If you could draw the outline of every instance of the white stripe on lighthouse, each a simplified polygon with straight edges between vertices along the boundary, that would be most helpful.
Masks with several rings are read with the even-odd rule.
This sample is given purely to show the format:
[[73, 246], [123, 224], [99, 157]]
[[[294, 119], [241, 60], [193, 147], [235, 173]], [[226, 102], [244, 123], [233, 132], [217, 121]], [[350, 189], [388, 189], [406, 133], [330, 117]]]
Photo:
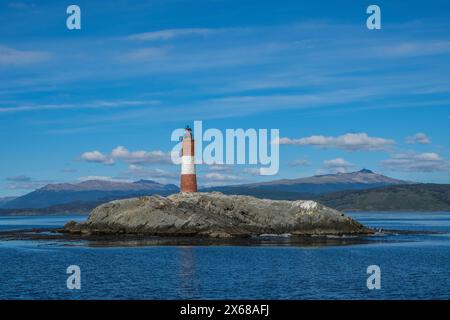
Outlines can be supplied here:
[[182, 167], [181, 174], [195, 174], [195, 167], [194, 160], [194, 156], [182, 156]]

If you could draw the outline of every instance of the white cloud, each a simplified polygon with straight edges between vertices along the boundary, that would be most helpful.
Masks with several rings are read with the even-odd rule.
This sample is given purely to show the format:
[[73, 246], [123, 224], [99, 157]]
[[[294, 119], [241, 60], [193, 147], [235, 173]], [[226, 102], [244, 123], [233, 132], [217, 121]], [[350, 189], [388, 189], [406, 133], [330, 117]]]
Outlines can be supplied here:
[[172, 163], [171, 159], [170, 152], [166, 153], [160, 150], [154, 151], [134, 151], [132, 152], [122, 146], [117, 146], [111, 153], [111, 157], [114, 159], [122, 160], [128, 163], [135, 164], [170, 164]]
[[410, 136], [406, 137], [405, 142], [408, 144], [420, 143], [421, 144], [427, 144], [431, 143], [431, 141], [429, 137], [426, 134], [422, 133], [417, 133], [413, 136]]
[[110, 165], [114, 164], [114, 160], [108, 156], [103, 154], [99, 151], [95, 150], [96, 151], [92, 151], [86, 152], [81, 155], [81, 159], [87, 162], [97, 163], [101, 163], [105, 164]]
[[338, 158], [330, 160], [325, 160], [321, 169], [317, 170], [319, 174], [330, 173], [343, 173], [348, 172], [351, 167], [353, 167], [353, 164], [347, 161], [342, 158]]
[[240, 181], [243, 179], [242, 178], [236, 175], [230, 174], [226, 174], [214, 172], [215, 173], [208, 173], [204, 175], [204, 177], [207, 181], [214, 182], [227, 182]]
[[233, 165], [225, 165], [227, 164], [219, 165], [216, 164], [212, 165], [208, 165], [208, 170], [212, 172], [206, 174], [205, 177], [210, 180], [219, 181], [240, 181], [244, 179], [238, 175], [241, 173], [247, 175], [253, 176], [257, 176], [261, 175], [260, 168], [252, 167], [245, 168], [239, 173], [233, 174]]
[[328, 167], [335, 167], [340, 166], [338, 167], [345, 166], [350, 166], [351, 164], [351, 163], [341, 158], [335, 158], [337, 159], [330, 160], [326, 160], [322, 163]]
[[132, 176], [133, 178], [144, 179], [150, 179], [155, 180], [159, 178], [178, 178], [180, 173], [176, 172], [170, 172], [165, 170], [159, 169], [146, 168], [138, 165], [132, 164], [128, 167], [126, 174]]
[[424, 172], [429, 172], [450, 171], [450, 161], [443, 159], [436, 153], [401, 153], [392, 155], [391, 158], [383, 161], [382, 164], [386, 169], [394, 171]]
[[203, 35], [203, 36], [212, 34], [216, 32], [216, 30], [203, 28], [187, 28], [181, 29], [169, 29], [150, 32], [135, 34], [128, 38], [132, 40], [145, 41], [167, 40], [182, 36], [195, 35]]
[[118, 146], [112, 150], [110, 154], [104, 154], [98, 150], [86, 152], [81, 155], [80, 159], [87, 162], [98, 163], [102, 163], [108, 165], [114, 164], [116, 160], [121, 160], [129, 164], [141, 165], [158, 164], [172, 164], [170, 152], [166, 153], [160, 150], [154, 151], [130, 151], [123, 146]]
[[208, 170], [222, 172], [232, 172], [233, 168], [233, 166], [232, 165], [220, 164], [211, 164], [213, 165], [208, 165]]
[[293, 145], [298, 145], [302, 146], [307, 145], [313, 146], [325, 149], [334, 148], [350, 151], [356, 151], [361, 150], [370, 151], [385, 150], [396, 143], [392, 140], [375, 137], [371, 137], [366, 133], [349, 133], [336, 137], [317, 135], [296, 139], [286, 138], [281, 138], [277, 141], [273, 141], [275, 143]]
[[115, 178], [108, 176], [85, 176], [83, 177], [79, 177], [77, 180], [82, 182], [87, 181], [98, 180], [102, 181], [117, 182], [130, 182], [128, 181], [123, 179]]
[[99, 180], [103, 181], [118, 182], [132, 182], [138, 180], [152, 180], [161, 183], [165, 184], [170, 183], [178, 183], [179, 173], [167, 171], [159, 169], [155, 169], [147, 168], [137, 165], [132, 164], [128, 166], [127, 170], [114, 177], [108, 176], [84, 176], [77, 179], [79, 181]]
[[24, 51], [18, 50], [4, 46], [0, 45], [0, 65], [8, 66], [13, 65], [27, 65], [41, 62], [47, 60], [50, 56], [50, 54], [45, 52], [31, 51]]
[[423, 153], [416, 156], [417, 159], [423, 161], [438, 161], [442, 160], [438, 154], [434, 153]]

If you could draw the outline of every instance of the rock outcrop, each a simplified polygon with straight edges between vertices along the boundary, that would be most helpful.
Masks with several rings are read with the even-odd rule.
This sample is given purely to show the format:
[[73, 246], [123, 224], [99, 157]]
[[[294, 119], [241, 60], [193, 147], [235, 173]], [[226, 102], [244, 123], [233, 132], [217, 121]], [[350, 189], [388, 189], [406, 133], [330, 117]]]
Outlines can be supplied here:
[[92, 235], [105, 234], [138, 234], [168, 236], [204, 236], [225, 238], [230, 237], [242, 237], [265, 234], [324, 235], [363, 234], [372, 232], [361, 224], [340, 212], [322, 205], [316, 202], [303, 200], [293, 201], [259, 199], [250, 196], [226, 195], [217, 192], [207, 193], [177, 193], [167, 197], [157, 196], [148, 196], [114, 201], [101, 205], [93, 210], [86, 221], [81, 223], [69, 222], [64, 228], [63, 232]]

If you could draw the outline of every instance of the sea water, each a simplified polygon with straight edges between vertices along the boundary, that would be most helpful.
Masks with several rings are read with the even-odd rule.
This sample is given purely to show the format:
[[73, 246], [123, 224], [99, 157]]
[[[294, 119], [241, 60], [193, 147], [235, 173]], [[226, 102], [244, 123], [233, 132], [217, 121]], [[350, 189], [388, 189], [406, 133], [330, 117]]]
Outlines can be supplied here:
[[[369, 227], [393, 230], [398, 232], [367, 237], [363, 241], [326, 244], [279, 243], [263, 242], [259, 244], [207, 245], [150, 245], [144, 242], [108, 243], [81, 241], [33, 240], [0, 240], [0, 299], [450, 299], [450, 213], [440, 212], [427, 213], [413, 212], [347, 213]], [[56, 228], [71, 220], [84, 220], [83, 216], [13, 216], [0, 218], [0, 231], [39, 228]], [[381, 289], [369, 290], [367, 286], [367, 268], [371, 265], [378, 265], [381, 271]], [[67, 268], [72, 264], [80, 267], [81, 289], [67, 289]]]

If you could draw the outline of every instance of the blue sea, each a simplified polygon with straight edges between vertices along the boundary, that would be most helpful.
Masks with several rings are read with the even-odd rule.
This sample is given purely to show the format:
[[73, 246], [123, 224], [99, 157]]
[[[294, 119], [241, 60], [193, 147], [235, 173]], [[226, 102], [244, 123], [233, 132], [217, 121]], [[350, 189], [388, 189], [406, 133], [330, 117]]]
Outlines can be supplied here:
[[[347, 213], [367, 226], [398, 231], [391, 234], [366, 237], [360, 241], [340, 241], [328, 243], [290, 243], [289, 239], [249, 244], [183, 245], [157, 245], [153, 243], [136, 241], [113, 243], [55, 240], [0, 240], [0, 299], [450, 299], [450, 212], [438, 212], [429, 213], [409, 212], [385, 213], [381, 212], [359, 213]], [[15, 216], [0, 218], [0, 231], [59, 227], [69, 220], [85, 220], [84, 216]], [[367, 283], [367, 267], [371, 265], [379, 265], [381, 273], [381, 289], [368, 290]], [[79, 265], [81, 289], [67, 289], [66, 281], [69, 276], [66, 272], [69, 265]]]

